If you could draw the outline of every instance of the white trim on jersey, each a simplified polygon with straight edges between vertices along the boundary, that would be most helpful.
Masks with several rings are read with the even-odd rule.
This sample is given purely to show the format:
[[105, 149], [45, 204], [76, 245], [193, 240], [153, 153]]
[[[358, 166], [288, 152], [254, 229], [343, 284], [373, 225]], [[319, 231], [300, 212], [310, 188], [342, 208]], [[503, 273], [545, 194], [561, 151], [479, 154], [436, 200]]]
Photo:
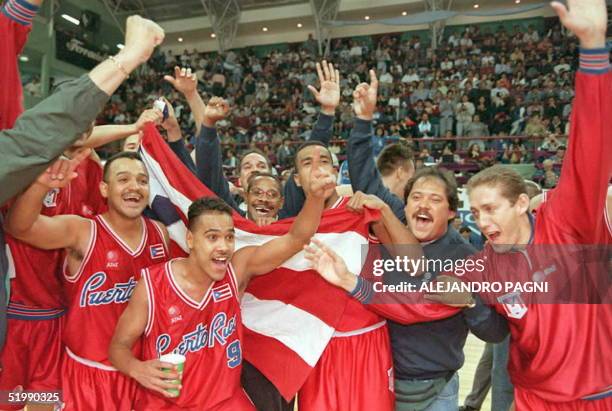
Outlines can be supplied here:
[[155, 316], [155, 299], [154, 292], [150, 277], [150, 272], [148, 268], [146, 268], [141, 270], [141, 278], [144, 280], [145, 288], [147, 295], [147, 305], [148, 309], [147, 316], [147, 321], [144, 333], [147, 337], [150, 334], [152, 326], [154, 322]]
[[129, 246], [112, 228], [109, 223], [106, 222], [102, 215], [98, 215], [96, 218], [115, 240], [127, 253], [133, 257], [139, 256], [145, 248], [145, 244], [147, 243], [148, 239], [148, 232], [146, 223], [145, 219], [141, 215], [142, 229], [141, 238], [141, 242], [136, 250], [132, 250]]
[[79, 363], [86, 366], [99, 369], [105, 371], [117, 372], [118, 370], [116, 368], [94, 361], [90, 360], [80, 357], [75, 354], [66, 346], [66, 352], [70, 358]]
[[179, 284], [175, 281], [171, 263], [177, 259], [174, 259], [167, 262], [166, 271], [170, 284], [172, 288], [179, 297], [187, 304], [195, 308], [200, 310], [204, 308], [207, 304], [211, 297], [212, 293], [211, 291], [216, 282], [212, 282], [200, 302], [194, 300], [185, 292], [181, 288]]
[[73, 283], [79, 279], [82, 274], [84, 268], [88, 262], [91, 257], [97, 237], [97, 226], [94, 220], [89, 220], [91, 226], [90, 237], [86, 252], [74, 275], [70, 275], [68, 272], [68, 254], [65, 256], [62, 270], [66, 281]]
[[167, 255], [171, 254], [170, 253], [170, 246], [167, 242], [171, 240], [166, 238], [160, 226], [156, 221], [152, 221], [152, 223], [155, 228], [162, 239], [162, 242]]
[[382, 327], [386, 325], [386, 320], [377, 323], [370, 326], [359, 329], [346, 332], [335, 331], [332, 338], [343, 337], [350, 337], [365, 334], [375, 330]]
[[239, 304], [240, 303], [239, 290], [239, 285], [238, 280], [233, 267], [231, 263], [228, 266], [228, 273], [230, 278], [230, 282], [233, 286], [234, 290], [234, 295]]
[[328, 209], [335, 209], [341, 206], [343, 201], [345, 200], [345, 197], [340, 196], [342, 197], [337, 198], [339, 199]]

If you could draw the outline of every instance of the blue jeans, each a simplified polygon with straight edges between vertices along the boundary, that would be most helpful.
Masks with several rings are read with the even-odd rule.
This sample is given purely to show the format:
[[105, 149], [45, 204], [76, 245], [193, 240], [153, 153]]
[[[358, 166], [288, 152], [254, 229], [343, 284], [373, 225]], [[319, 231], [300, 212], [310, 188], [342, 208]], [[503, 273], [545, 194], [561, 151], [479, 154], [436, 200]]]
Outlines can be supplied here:
[[459, 376], [456, 372], [448, 382], [442, 391], [438, 395], [434, 403], [433, 403], [423, 411], [458, 411], [459, 395]]
[[503, 342], [493, 345], [493, 363], [491, 373], [492, 389], [491, 393], [492, 395], [491, 410], [498, 411], [507, 411], [514, 399], [514, 388], [510, 380], [507, 368], [510, 342], [510, 335]]

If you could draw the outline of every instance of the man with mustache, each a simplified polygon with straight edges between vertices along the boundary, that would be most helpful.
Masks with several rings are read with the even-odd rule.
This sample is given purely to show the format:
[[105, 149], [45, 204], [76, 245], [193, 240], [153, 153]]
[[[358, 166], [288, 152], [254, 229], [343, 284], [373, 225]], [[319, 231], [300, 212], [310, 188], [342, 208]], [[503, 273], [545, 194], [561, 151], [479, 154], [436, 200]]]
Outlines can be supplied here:
[[[431, 259], [463, 259], [476, 252], [449, 223], [456, 215], [459, 202], [456, 183], [453, 174], [437, 168], [426, 167], [418, 170], [406, 183], [401, 198], [386, 188], [380, 174], [373, 169], [373, 160], [367, 156], [367, 143], [372, 132], [371, 122], [376, 106], [378, 81], [372, 69], [370, 84], [360, 84], [354, 92], [356, 120], [349, 142], [349, 171], [354, 189], [365, 189], [368, 195], [358, 192], [349, 205], [360, 212], [364, 206], [387, 209], [400, 221], [405, 222], [416, 238], [422, 244], [425, 257]], [[407, 326], [395, 321], [388, 321], [394, 360], [396, 404], [396, 410], [457, 410], [459, 388], [457, 370], [461, 368], [464, 360], [463, 349], [469, 330], [485, 341], [497, 342], [503, 340], [508, 331], [505, 320], [478, 300], [476, 306], [446, 319]], [[385, 284], [398, 284], [405, 280], [418, 286], [424, 277], [410, 277], [405, 274], [393, 272], [386, 275], [384, 279]], [[389, 219], [383, 220], [383, 226], [395, 224]], [[439, 273], [432, 273], [434, 278]]]

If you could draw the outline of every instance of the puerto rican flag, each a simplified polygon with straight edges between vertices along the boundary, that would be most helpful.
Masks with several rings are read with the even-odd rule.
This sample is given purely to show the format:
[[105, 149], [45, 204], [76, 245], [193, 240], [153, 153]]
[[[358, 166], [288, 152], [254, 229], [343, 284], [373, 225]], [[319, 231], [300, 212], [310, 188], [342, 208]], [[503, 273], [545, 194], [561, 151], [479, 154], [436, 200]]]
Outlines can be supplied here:
[[212, 289], [212, 297], [214, 302], [218, 302], [226, 300], [232, 297], [233, 293], [231, 288], [229, 284], [225, 284], [223, 285]]
[[150, 254], [152, 259], [164, 258], [166, 256], [165, 254], [165, 250], [163, 244], [159, 243], [160, 244], [151, 245], [150, 248]]
[[[296, 394], [316, 364], [336, 330], [349, 298], [343, 290], [330, 285], [311, 269], [301, 251], [269, 274], [255, 278], [250, 283], [242, 299], [242, 318], [245, 328], [243, 349], [245, 359], [254, 365], [272, 381], [286, 399]], [[141, 148], [141, 155], [150, 175], [150, 206], [167, 226], [171, 239], [171, 252], [172, 256], [185, 255], [186, 249], [185, 238], [188, 207], [194, 199], [214, 194], [197, 179], [180, 161], [163, 140], [153, 125], [147, 125]], [[378, 215], [370, 212], [360, 215], [349, 212], [344, 207], [326, 211], [323, 216], [316, 237], [332, 247], [339, 254], [343, 256], [351, 272], [360, 273], [363, 265], [362, 247], [368, 245], [368, 224]], [[259, 227], [234, 212], [234, 220], [236, 228], [236, 250], [249, 245], [260, 245], [289, 231], [293, 219], [285, 219], [265, 227]], [[223, 298], [226, 294], [219, 292], [216, 298]]]

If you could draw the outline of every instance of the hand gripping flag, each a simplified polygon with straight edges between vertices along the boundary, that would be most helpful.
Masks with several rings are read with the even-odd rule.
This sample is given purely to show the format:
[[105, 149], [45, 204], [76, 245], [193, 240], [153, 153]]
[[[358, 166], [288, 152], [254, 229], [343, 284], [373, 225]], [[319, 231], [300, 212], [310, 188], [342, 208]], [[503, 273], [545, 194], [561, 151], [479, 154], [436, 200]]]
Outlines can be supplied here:
[[[343, 313], [349, 298], [344, 291], [329, 284], [310, 268], [301, 251], [271, 273], [252, 279], [242, 299], [242, 317], [245, 328], [244, 339], [244, 357], [269, 378], [286, 398], [292, 398], [302, 385], [315, 365], [328, 344]], [[146, 129], [140, 153], [150, 176], [150, 206], [160, 219], [167, 226], [172, 242], [171, 247], [172, 255], [185, 255], [187, 250], [185, 240], [188, 206], [197, 198], [214, 195], [180, 161], [165, 143], [153, 125], [149, 125]], [[363, 266], [362, 246], [368, 244], [368, 223], [379, 216], [369, 211], [362, 215], [349, 212], [343, 207], [324, 212], [316, 237], [331, 247], [344, 258], [351, 272], [360, 273]], [[249, 245], [259, 245], [284, 234], [289, 230], [294, 219], [287, 219], [265, 227], [259, 227], [234, 212], [234, 221], [236, 229], [236, 250]], [[224, 297], [221, 289], [218, 298]]]

